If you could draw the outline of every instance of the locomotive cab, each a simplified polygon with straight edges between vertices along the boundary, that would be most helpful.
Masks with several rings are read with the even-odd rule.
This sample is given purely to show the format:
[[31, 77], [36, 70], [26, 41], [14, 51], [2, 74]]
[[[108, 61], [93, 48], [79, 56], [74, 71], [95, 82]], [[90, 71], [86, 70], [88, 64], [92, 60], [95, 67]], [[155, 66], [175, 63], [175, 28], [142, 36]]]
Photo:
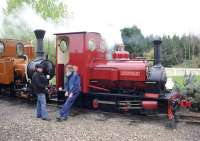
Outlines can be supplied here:
[[80, 74], [82, 83], [82, 92], [87, 93], [89, 89], [88, 84], [89, 86], [89, 81], [90, 77], [89, 70], [90, 64], [91, 64], [97, 59], [101, 59], [105, 60], [106, 58], [106, 51], [104, 47], [103, 41], [100, 34], [99, 33], [91, 32], [72, 32], [70, 33], [59, 33], [55, 34], [56, 36], [56, 44], [57, 58], [56, 73], [57, 71], [56, 80], [56, 85], [57, 89], [62, 88], [63, 90], [64, 82], [64, 67], [66, 64], [70, 64], [75, 65], [78, 67], [78, 73]]
[[[24, 46], [25, 42], [17, 40], [9, 39], [1, 39], [0, 42], [0, 66], [1, 64], [0, 71], [0, 84], [3, 85], [8, 85], [15, 82], [17, 80], [21, 81], [21, 82], [25, 80], [26, 74], [25, 69], [26, 71], [26, 65], [28, 61], [29, 57], [29, 55], [32, 55], [31, 49], [32, 51], [33, 47], [31, 45], [25, 52]], [[28, 55], [25, 53], [29, 52], [29, 54]]]
[[28, 97], [28, 86], [27, 88], [28, 82], [28, 78], [26, 69], [27, 65], [34, 57], [34, 49], [32, 45], [23, 41], [12, 39], [0, 39], [0, 93], [3, 91], [9, 94], [10, 95], [20, 96], [21, 97], [24, 93], [26, 98]]

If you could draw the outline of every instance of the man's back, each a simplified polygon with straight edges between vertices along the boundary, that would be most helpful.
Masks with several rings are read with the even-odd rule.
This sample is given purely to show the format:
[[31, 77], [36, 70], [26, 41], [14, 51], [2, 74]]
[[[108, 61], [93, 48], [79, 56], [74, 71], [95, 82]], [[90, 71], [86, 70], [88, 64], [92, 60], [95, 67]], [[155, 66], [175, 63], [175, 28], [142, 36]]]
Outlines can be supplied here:
[[43, 73], [38, 72], [34, 72], [32, 79], [32, 83], [34, 91], [35, 94], [40, 93], [45, 93], [45, 88], [47, 84], [47, 80]]

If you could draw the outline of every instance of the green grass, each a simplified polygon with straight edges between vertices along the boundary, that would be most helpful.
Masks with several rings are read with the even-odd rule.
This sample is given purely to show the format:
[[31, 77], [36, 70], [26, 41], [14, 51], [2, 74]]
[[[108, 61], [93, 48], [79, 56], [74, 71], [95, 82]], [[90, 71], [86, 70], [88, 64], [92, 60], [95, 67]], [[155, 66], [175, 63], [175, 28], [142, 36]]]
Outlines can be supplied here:
[[[185, 82], [184, 76], [173, 76], [171, 77], [173, 81], [177, 82], [180, 87], [183, 88], [184, 86], [184, 80]], [[200, 81], [200, 76], [196, 76], [197, 81]]]
[[174, 76], [173, 75], [172, 80], [176, 82], [182, 86], [184, 86], [184, 77], [182, 76]]

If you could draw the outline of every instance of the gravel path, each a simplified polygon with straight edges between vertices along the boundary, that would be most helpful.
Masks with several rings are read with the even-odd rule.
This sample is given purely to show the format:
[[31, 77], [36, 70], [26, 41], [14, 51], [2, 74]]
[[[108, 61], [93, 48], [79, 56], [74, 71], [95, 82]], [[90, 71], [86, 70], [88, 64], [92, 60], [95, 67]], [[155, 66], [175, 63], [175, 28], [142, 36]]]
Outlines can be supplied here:
[[56, 122], [56, 116], [58, 109], [54, 107], [48, 107], [49, 116], [53, 119], [49, 122], [45, 121], [35, 118], [35, 106], [18, 100], [10, 100], [0, 99], [0, 141], [200, 141], [200, 125], [188, 124], [182, 123], [178, 123], [177, 129], [172, 130], [165, 128], [165, 120], [142, 120], [138, 118], [134, 118], [133, 116], [122, 116], [109, 113], [108, 114], [92, 112], [84, 111], [80, 113], [76, 110], [72, 110], [72, 116], [70, 116], [68, 120], [63, 122]]

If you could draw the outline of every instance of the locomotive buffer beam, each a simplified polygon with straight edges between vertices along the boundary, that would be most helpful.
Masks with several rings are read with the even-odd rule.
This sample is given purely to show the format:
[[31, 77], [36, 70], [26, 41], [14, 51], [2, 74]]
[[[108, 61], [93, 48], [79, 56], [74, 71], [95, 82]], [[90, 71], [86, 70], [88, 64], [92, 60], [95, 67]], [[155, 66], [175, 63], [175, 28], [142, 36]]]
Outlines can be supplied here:
[[120, 101], [118, 102], [119, 108], [120, 109], [124, 110], [133, 109], [143, 109], [141, 101]]

